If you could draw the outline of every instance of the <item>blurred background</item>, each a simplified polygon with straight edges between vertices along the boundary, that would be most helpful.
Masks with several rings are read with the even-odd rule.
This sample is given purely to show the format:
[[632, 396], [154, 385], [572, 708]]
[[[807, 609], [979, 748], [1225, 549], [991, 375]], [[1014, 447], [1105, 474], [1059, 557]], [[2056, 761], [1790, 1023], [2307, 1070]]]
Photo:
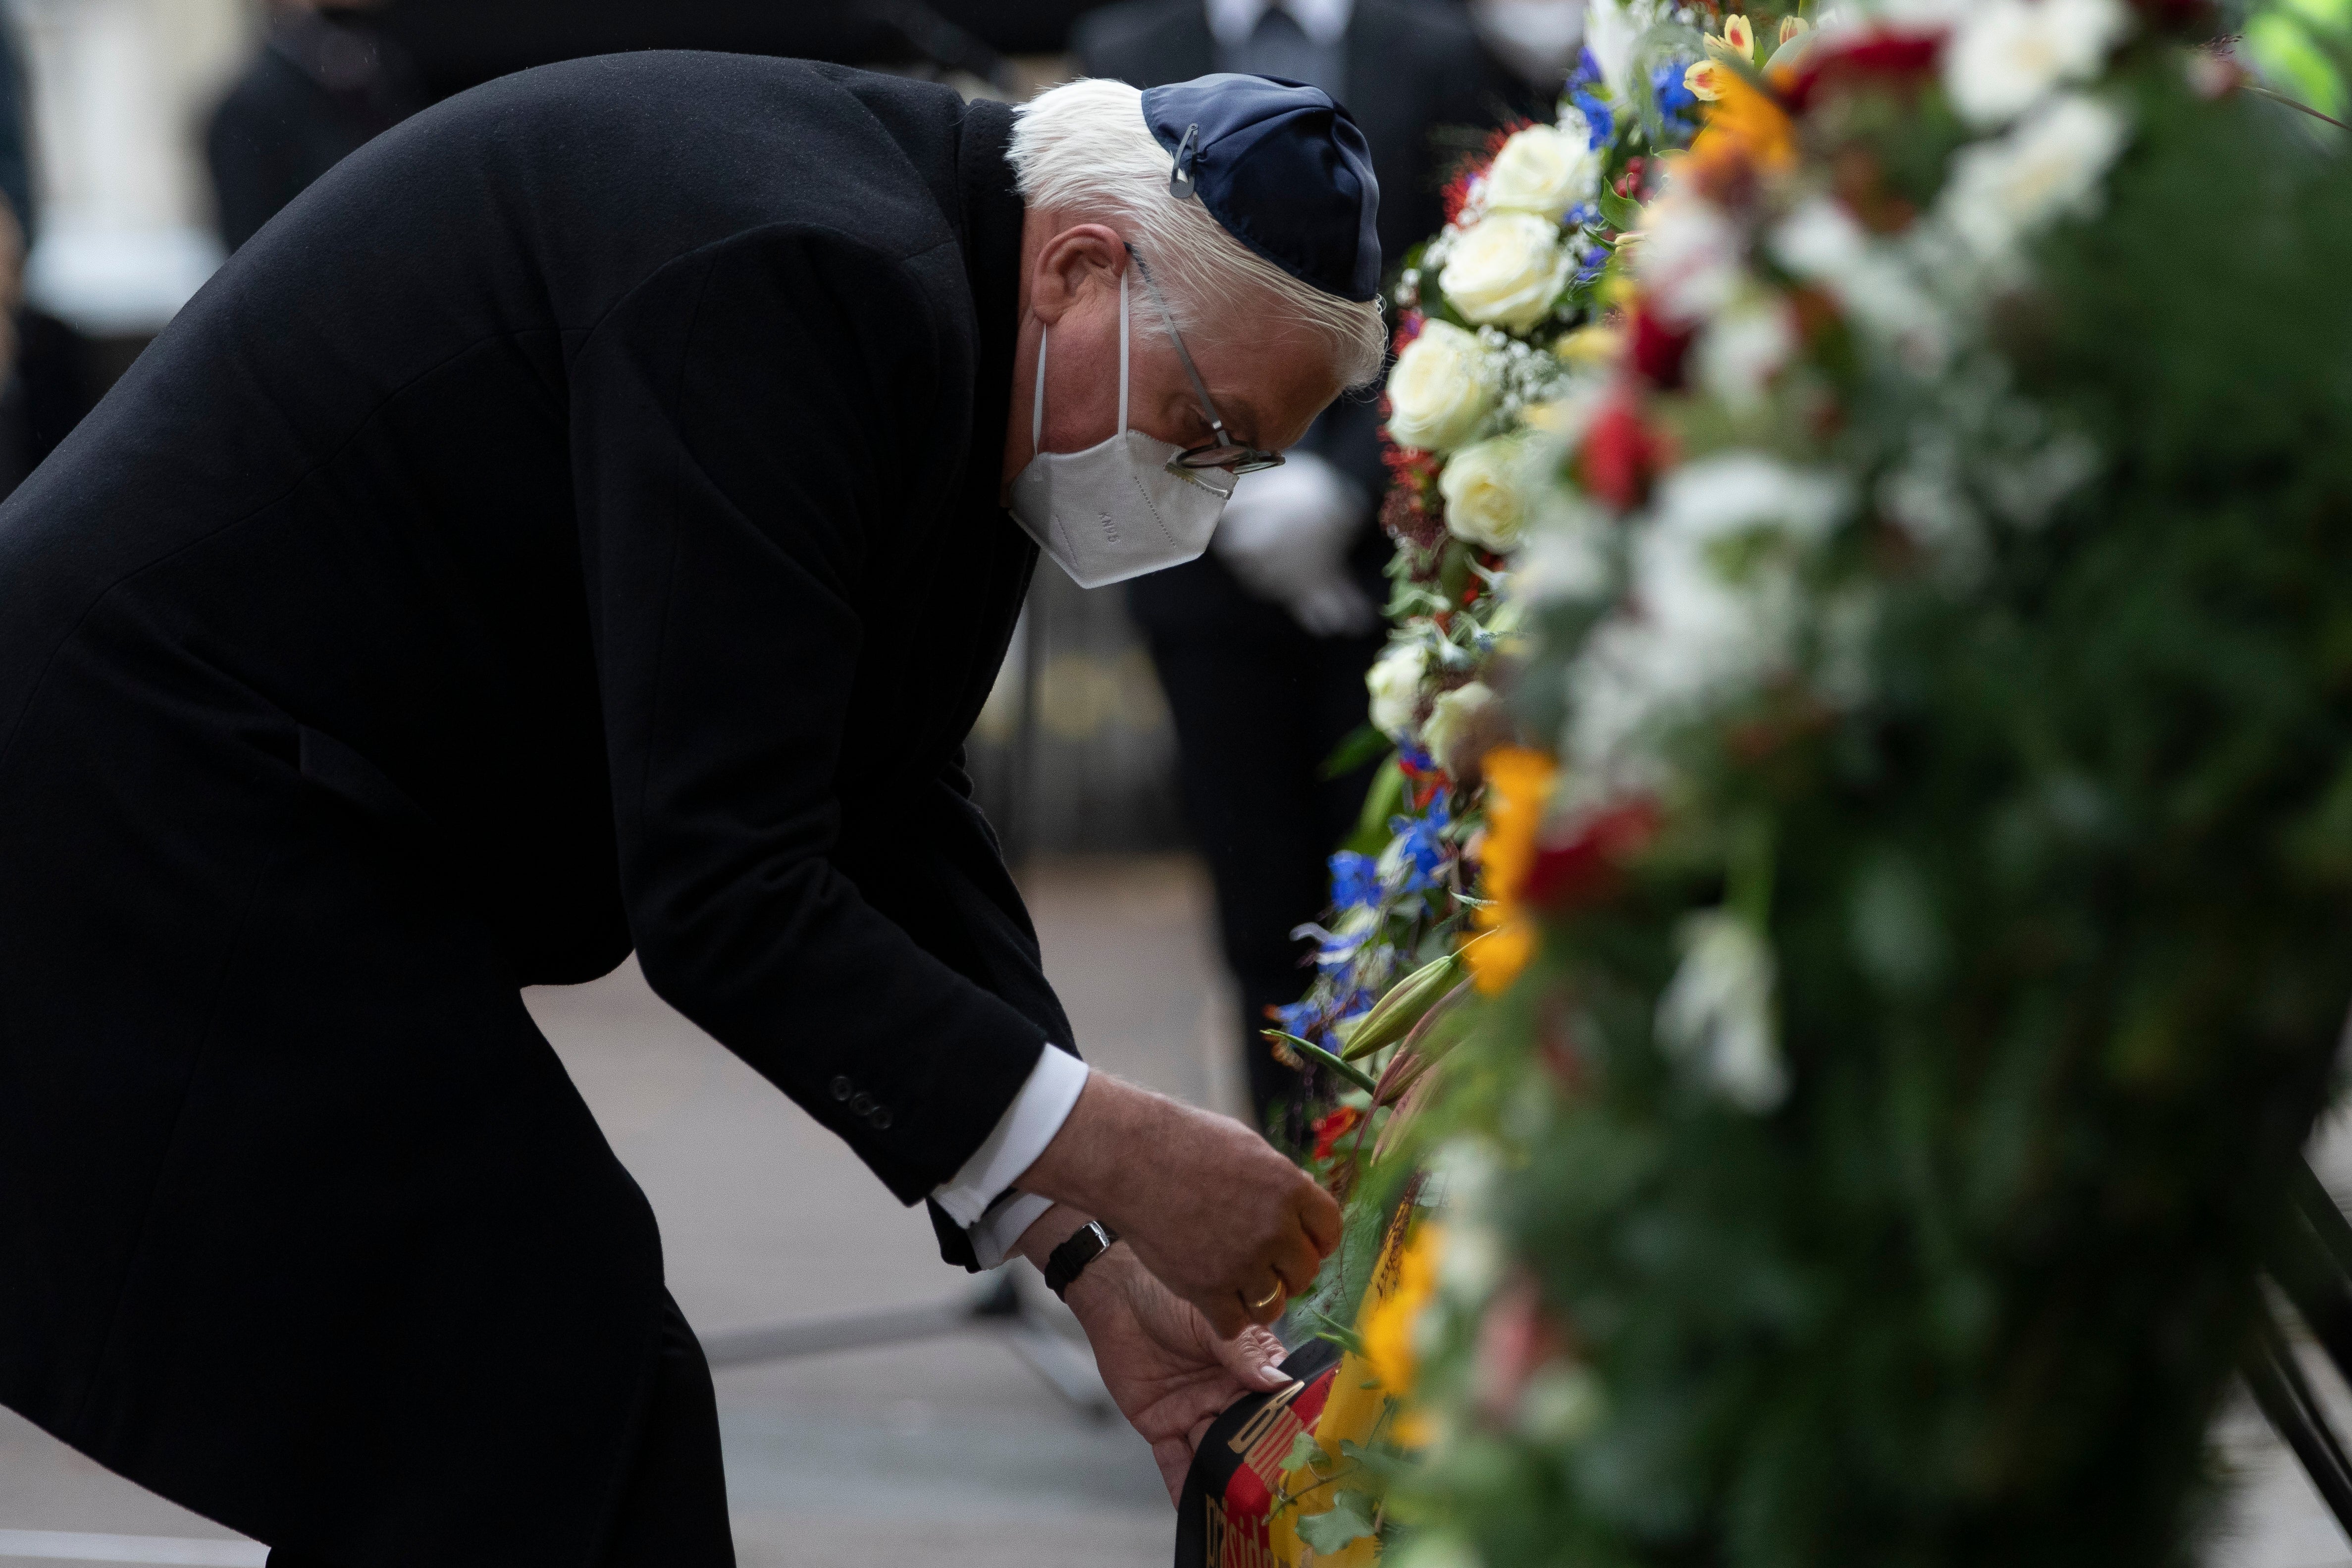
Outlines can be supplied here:
[[[1516, 116], [1543, 117], [1580, 41], [1583, 0], [403, 0], [329, 5], [256, 0], [0, 0], [0, 494], [56, 447], [232, 251], [336, 162], [412, 113], [498, 75], [567, 58], [647, 47], [713, 48], [814, 58], [916, 75], [1014, 101], [1085, 71], [1150, 84], [1227, 68], [1317, 82], [1354, 108], [1375, 150], [1391, 259], [1439, 225], [1439, 191], [1455, 153]], [[1047, 567], [971, 747], [971, 773], [1036, 913], [1047, 963], [1092, 1061], [1169, 1093], [1244, 1116], [1278, 1114], [1280, 1084], [1250, 1052], [1261, 1008], [1304, 988], [1294, 927], [1320, 912], [1323, 861], [1361, 797], [1360, 781], [1321, 767], [1362, 717], [1361, 671], [1379, 644], [1377, 403], [1366, 396], [1334, 410], [1274, 486], [1244, 491], [1212, 557], [1137, 589], [1083, 593]], [[662, 1219], [673, 1291], [713, 1349], [742, 1560], [748, 1567], [860, 1561], [1032, 1568], [1168, 1562], [1173, 1518], [1142, 1444], [1105, 1411], [1068, 1321], [1033, 1276], [974, 1284], [940, 1266], [923, 1216], [899, 1209], [842, 1147], [647, 992], [633, 963], [593, 985], [531, 994], [530, 1005]], [[260, 1549], [126, 1484], [0, 1410], [0, 1562], [260, 1564]], [[2220, 1436], [2245, 1481], [2215, 1559], [2234, 1568], [2313, 1568], [2352, 1562], [2305, 1480], [2255, 1418], [2235, 1409]]]

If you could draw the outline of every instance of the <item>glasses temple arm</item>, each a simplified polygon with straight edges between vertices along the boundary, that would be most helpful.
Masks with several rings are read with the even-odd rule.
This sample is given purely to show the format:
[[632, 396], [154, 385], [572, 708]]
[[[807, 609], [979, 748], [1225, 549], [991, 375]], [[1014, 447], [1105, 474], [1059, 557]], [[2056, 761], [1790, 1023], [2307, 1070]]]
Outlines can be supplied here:
[[1214, 433], [1228, 444], [1232, 444], [1233, 438], [1207, 390], [1174, 322], [1172, 310], [1168, 307], [1149, 269], [1132, 246], [1129, 245], [1126, 249], [1155, 305], [1160, 313], [1184, 369]]

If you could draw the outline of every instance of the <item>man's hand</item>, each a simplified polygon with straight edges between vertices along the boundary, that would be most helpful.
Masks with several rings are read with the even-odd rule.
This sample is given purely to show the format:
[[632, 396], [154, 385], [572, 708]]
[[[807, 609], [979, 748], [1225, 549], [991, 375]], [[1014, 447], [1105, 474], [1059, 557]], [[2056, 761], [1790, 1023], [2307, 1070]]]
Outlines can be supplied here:
[[[1180, 1502], [1184, 1481], [1200, 1439], [1218, 1415], [1245, 1394], [1279, 1390], [1290, 1382], [1277, 1368], [1284, 1352], [1278, 1341], [1264, 1328], [1245, 1327], [1237, 1338], [1220, 1340], [1199, 1311], [1179, 1299], [1144, 1268], [1123, 1242], [1096, 1259], [1067, 1289], [1066, 1301], [1086, 1331], [1105, 1384], [1124, 1415], [1150, 1446], [1173, 1504]], [[1051, 1248], [1085, 1222], [1059, 1206], [1035, 1223], [1020, 1245], [1041, 1268]]]
[[1339, 1205], [1260, 1136], [1233, 1120], [1194, 1109], [1096, 1071], [1055, 1140], [1018, 1182], [1019, 1187], [1099, 1217], [1118, 1233], [1145, 1268], [1203, 1315], [1218, 1338], [1231, 1340], [1252, 1323], [1270, 1323], [1280, 1315], [1286, 1297], [1304, 1289], [1340, 1237]]

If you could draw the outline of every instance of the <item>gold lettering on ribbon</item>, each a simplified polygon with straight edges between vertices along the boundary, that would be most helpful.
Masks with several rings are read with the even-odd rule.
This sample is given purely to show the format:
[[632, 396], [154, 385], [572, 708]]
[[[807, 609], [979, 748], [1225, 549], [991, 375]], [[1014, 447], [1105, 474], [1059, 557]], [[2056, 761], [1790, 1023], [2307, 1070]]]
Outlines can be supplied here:
[[1305, 1383], [1294, 1382], [1291, 1385], [1274, 1396], [1254, 1415], [1229, 1441], [1229, 1447], [1235, 1454], [1244, 1454], [1267, 1429], [1289, 1415], [1287, 1406], [1306, 1387]]

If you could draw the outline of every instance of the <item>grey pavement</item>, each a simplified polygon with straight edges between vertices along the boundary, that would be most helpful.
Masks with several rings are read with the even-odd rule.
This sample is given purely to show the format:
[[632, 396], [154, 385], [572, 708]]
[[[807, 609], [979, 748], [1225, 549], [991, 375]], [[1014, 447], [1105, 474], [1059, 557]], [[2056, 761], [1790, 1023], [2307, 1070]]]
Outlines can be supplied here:
[[[1093, 1421], [1050, 1388], [998, 1334], [965, 1331], [923, 1342], [719, 1370], [716, 1378], [739, 1551], [745, 1568], [877, 1561], [923, 1568], [1158, 1568], [1170, 1561], [1173, 1517], [1144, 1446], [1122, 1423]], [[876, 1315], [957, 1300], [971, 1283], [939, 1262], [922, 1214], [900, 1208], [845, 1150], [734, 1058], [650, 995], [632, 964], [593, 985], [531, 993], [530, 1005], [661, 1219], [670, 1287], [695, 1326], [708, 1336], [792, 1320]], [[1224, 1024], [1203, 879], [1185, 859], [1048, 864], [1025, 879], [1051, 972], [1092, 1062], [1167, 1092], [1233, 1110], [1240, 1090], [1221, 1050]], [[131, 1563], [259, 1564], [258, 1549], [107, 1472], [0, 1410], [0, 1564]], [[2211, 1568], [2352, 1568], [2352, 1552], [2291, 1458], [2242, 1398], [2216, 1426], [2217, 1450], [2236, 1488], [2208, 1561]], [[2352, 1131], [2340, 1117], [2322, 1142], [2320, 1166], [2341, 1198], [2352, 1199]], [[2315, 1354], [2304, 1360], [2345, 1432], [2352, 1432], [2352, 1395]]]

